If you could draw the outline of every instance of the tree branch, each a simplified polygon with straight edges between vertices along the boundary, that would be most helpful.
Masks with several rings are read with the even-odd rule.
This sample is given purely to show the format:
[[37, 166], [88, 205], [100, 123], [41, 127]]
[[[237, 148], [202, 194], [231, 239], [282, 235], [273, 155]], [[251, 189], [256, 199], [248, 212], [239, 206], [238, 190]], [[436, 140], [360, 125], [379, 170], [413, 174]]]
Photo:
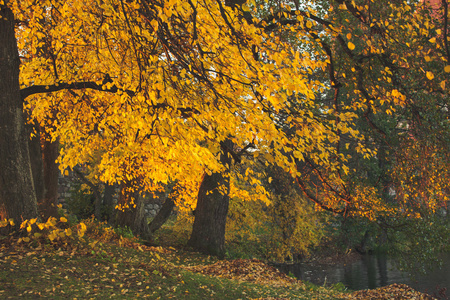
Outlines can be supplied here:
[[20, 92], [22, 100], [24, 100], [29, 96], [34, 94], [54, 92], [64, 90], [68, 90], [91, 89], [106, 92], [115, 93], [122, 92], [127, 94], [131, 97], [135, 96], [136, 92], [129, 90], [124, 90], [120, 89], [115, 85], [109, 88], [102, 84], [99, 84], [93, 81], [88, 81], [84, 82], [62, 83], [58, 83], [51, 85], [35, 85], [21, 89]]

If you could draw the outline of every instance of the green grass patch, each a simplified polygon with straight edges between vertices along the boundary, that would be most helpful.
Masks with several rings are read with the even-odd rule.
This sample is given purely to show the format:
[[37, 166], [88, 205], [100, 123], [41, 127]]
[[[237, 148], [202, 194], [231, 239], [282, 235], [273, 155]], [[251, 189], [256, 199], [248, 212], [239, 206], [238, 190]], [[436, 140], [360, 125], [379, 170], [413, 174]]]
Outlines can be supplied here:
[[300, 283], [282, 287], [274, 285], [200, 274], [185, 269], [189, 266], [208, 265], [217, 262], [215, 258], [172, 248], [148, 247], [132, 242], [125, 243], [121, 246], [117, 243], [96, 242], [87, 236], [85, 241], [73, 241], [69, 244], [57, 245], [49, 243], [36, 245], [20, 243], [13, 239], [3, 239], [0, 250], [0, 299], [19, 298], [27, 299], [41, 297], [56, 299], [139, 299], [143, 298], [158, 299], [277, 299], [281, 298], [294, 299], [333, 299], [337, 291], [305, 285]]

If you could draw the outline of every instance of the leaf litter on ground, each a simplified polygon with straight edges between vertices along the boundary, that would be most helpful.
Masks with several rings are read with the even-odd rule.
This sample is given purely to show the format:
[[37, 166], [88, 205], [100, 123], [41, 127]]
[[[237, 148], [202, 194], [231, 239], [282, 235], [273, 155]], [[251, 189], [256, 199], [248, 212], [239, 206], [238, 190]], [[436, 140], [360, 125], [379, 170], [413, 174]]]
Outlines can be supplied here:
[[86, 240], [55, 243], [18, 243], [14, 237], [0, 239], [0, 298], [4, 299], [17, 297], [24, 298], [44, 297], [57, 299], [76, 298], [80, 299], [99, 298], [110, 298], [127, 299], [134, 298], [171, 299], [284, 299], [434, 299], [428, 295], [420, 293], [405, 285], [393, 285], [378, 289], [344, 293], [328, 288], [314, 286], [288, 276], [258, 259], [239, 259], [218, 261], [214, 258], [190, 252], [169, 248], [142, 245], [135, 239], [115, 239], [105, 242], [86, 237]]

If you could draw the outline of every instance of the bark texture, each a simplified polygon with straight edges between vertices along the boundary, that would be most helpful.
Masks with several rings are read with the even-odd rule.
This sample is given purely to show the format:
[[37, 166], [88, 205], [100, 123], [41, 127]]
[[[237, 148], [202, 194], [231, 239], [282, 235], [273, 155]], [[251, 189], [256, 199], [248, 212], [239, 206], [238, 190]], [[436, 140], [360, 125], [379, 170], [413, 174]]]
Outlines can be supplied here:
[[58, 190], [58, 185], [59, 169], [56, 160], [59, 154], [59, 142], [57, 141], [52, 142], [45, 140], [42, 143], [42, 153], [44, 180], [45, 192], [43, 198], [38, 198], [39, 210], [44, 219], [48, 219], [51, 216], [56, 217], [58, 214], [57, 210]]
[[[226, 167], [226, 171], [219, 173], [205, 174], [199, 190], [192, 233], [187, 245], [203, 253], [217, 256], [222, 259], [225, 254], [225, 236], [226, 222], [229, 205], [229, 196], [230, 182], [228, 169], [231, 164], [231, 157], [225, 149], [227, 147], [222, 147], [224, 150], [220, 159], [222, 164]], [[227, 145], [231, 148], [231, 142], [228, 141], [223, 144]]]
[[20, 93], [19, 80], [19, 67], [20, 63], [14, 29], [14, 17], [12, 11], [5, 5], [0, 5], [0, 143], [1, 147], [0, 156], [0, 218], [13, 218], [18, 225], [22, 220], [38, 217], [36, 196], [33, 181], [30, 161], [28, 144], [29, 136], [25, 127], [22, 101]]

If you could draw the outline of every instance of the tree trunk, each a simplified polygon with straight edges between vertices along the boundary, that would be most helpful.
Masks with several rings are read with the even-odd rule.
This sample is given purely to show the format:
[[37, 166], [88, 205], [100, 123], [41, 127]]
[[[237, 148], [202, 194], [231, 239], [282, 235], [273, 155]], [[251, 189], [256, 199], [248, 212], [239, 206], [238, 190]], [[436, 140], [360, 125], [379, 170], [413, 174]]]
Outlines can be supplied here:
[[19, 68], [20, 62], [14, 30], [14, 16], [11, 10], [5, 4], [0, 6], [0, 127], [0, 143], [1, 147], [0, 156], [0, 219], [13, 218], [17, 225], [23, 220], [38, 217], [36, 195], [33, 183], [28, 144], [29, 136], [24, 124], [24, 116], [19, 84]]
[[167, 197], [162, 206], [154, 218], [149, 225], [149, 230], [151, 234], [152, 234], [158, 230], [167, 220], [170, 216], [175, 205], [174, 199], [170, 197]]
[[115, 190], [115, 185], [113, 185], [105, 184], [103, 198], [104, 215], [104, 219], [109, 222], [111, 222], [113, 218], [113, 211], [114, 205], [113, 201], [114, 201], [113, 197]]
[[[225, 236], [226, 220], [228, 212], [229, 202], [229, 196], [230, 182], [228, 169], [231, 163], [231, 157], [225, 149], [220, 158], [222, 164], [226, 167], [226, 171], [222, 173], [205, 174], [202, 181], [198, 194], [197, 206], [195, 210], [195, 218], [192, 231], [191, 236], [188, 242], [189, 246], [203, 253], [217, 256], [222, 259], [225, 254]], [[231, 147], [231, 140], [224, 143]]]
[[46, 220], [51, 216], [56, 217], [58, 213], [57, 212], [58, 188], [59, 170], [56, 160], [59, 154], [59, 144], [57, 141], [51, 142], [45, 140], [45, 130], [37, 125], [27, 125], [28, 134], [30, 134], [34, 131], [34, 136], [29, 141], [29, 150], [32, 173], [38, 207], [38, 211], [41, 217]]
[[40, 129], [38, 125], [30, 124], [26, 126], [29, 135], [34, 132], [34, 136], [28, 140], [30, 160], [32, 172], [33, 182], [35, 190], [37, 202], [40, 203], [45, 196], [44, 170], [42, 155], [41, 145], [40, 138]]
[[[150, 235], [149, 229], [145, 214], [144, 205], [144, 199], [139, 192], [132, 192], [128, 191], [126, 186], [122, 186], [119, 198], [119, 209], [117, 210], [116, 221], [116, 226], [127, 227], [132, 231], [134, 235], [139, 236], [145, 240], [149, 240], [151, 236]], [[134, 208], [130, 201], [134, 201]]]
[[45, 192], [44, 197], [40, 199], [38, 197], [38, 203], [40, 212], [44, 219], [47, 219], [52, 216], [57, 217], [58, 184], [59, 172], [58, 164], [56, 163], [59, 153], [59, 142], [57, 141], [52, 142], [44, 140], [42, 144], [42, 156], [43, 160], [44, 180]]

